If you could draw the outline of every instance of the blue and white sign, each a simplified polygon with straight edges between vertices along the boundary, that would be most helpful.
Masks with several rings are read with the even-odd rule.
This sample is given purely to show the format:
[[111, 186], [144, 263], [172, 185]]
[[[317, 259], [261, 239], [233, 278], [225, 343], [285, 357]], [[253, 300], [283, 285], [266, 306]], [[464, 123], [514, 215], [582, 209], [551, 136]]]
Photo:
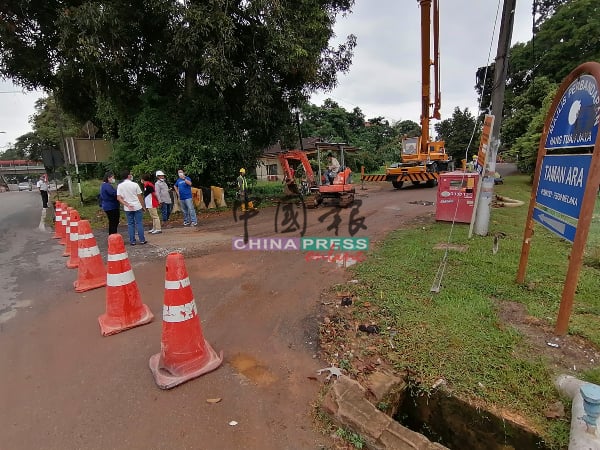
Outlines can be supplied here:
[[556, 234], [560, 237], [573, 243], [575, 238], [576, 227], [564, 221], [545, 211], [543, 211], [537, 208], [534, 208], [533, 213], [533, 219], [542, 225], [550, 231]]
[[568, 148], [590, 146], [595, 144], [600, 116], [600, 96], [597, 83], [594, 77], [590, 75], [581, 75], [565, 91], [558, 104], [551, 120], [545, 145], [546, 149]]
[[537, 203], [557, 211], [578, 220], [592, 156], [590, 153], [584, 155], [546, 155], [543, 160], [536, 197]]

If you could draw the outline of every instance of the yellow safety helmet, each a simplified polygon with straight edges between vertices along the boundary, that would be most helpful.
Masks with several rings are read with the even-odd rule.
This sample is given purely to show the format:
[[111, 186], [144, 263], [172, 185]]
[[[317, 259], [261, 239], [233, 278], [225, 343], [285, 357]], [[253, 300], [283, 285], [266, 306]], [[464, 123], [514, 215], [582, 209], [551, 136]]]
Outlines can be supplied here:
[[241, 168], [239, 172], [243, 174], [245, 174], [245, 172], [246, 172], [244, 168]]

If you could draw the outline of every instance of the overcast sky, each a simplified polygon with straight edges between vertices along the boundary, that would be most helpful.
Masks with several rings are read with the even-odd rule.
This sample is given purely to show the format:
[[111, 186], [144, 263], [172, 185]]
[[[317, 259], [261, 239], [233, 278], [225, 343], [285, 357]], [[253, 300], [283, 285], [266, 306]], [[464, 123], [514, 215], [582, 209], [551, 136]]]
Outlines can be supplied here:
[[[334, 31], [342, 41], [350, 32], [358, 37], [352, 65], [348, 74], [340, 75], [337, 88], [330, 92], [313, 95], [313, 104], [322, 105], [324, 99], [330, 97], [349, 112], [358, 105], [368, 119], [381, 115], [391, 121], [408, 120], [419, 122], [420, 108], [420, 12], [417, 0], [356, 0], [352, 13], [345, 17], [339, 17]], [[440, 0], [440, 32], [442, 119], [450, 118], [455, 107], [468, 108], [474, 115], [477, 111], [477, 100], [474, 88], [476, 68], [485, 65], [495, 58], [502, 4], [502, 0]], [[0, 152], [19, 136], [32, 130], [28, 120], [34, 112], [34, 103], [40, 93], [24, 93], [9, 82], [0, 82]], [[526, 42], [531, 39], [531, 16], [532, 0], [517, 0], [512, 42]], [[494, 32], [496, 16], [498, 21]]]

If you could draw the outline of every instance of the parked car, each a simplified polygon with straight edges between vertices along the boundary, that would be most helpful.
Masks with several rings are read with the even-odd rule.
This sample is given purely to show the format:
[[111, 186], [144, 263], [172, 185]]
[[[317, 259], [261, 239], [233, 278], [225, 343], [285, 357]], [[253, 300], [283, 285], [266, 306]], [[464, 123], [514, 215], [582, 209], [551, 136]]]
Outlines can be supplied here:
[[18, 190], [20, 191], [27, 190], [31, 191], [32, 189], [32, 185], [30, 182], [24, 181], [26, 182], [20, 182], [18, 185]]

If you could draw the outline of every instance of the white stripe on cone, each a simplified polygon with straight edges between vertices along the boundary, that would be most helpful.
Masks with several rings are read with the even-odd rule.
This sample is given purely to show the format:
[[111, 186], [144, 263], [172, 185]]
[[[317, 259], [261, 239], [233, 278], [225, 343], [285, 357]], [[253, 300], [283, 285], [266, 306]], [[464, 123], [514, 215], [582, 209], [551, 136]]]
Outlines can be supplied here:
[[92, 247], [86, 248], [79, 248], [78, 251], [78, 257], [81, 258], [86, 258], [95, 256], [100, 254], [99, 249], [96, 245]]
[[107, 286], [116, 287], [127, 285], [135, 281], [135, 279], [132, 269], [122, 273], [117, 274], [113, 274], [107, 273]]
[[188, 303], [183, 305], [171, 306], [163, 305], [163, 321], [172, 323], [183, 322], [192, 319], [197, 316], [197, 312], [194, 298], [192, 301]]
[[125, 253], [112, 254], [108, 254], [107, 261], [112, 262], [114, 262], [124, 260], [128, 258], [128, 256], [127, 252], [123, 252]]
[[185, 279], [174, 281], [169, 281], [165, 280], [165, 289], [171, 290], [175, 290], [189, 286], [190, 286], [190, 282], [189, 277], [183, 278]]

